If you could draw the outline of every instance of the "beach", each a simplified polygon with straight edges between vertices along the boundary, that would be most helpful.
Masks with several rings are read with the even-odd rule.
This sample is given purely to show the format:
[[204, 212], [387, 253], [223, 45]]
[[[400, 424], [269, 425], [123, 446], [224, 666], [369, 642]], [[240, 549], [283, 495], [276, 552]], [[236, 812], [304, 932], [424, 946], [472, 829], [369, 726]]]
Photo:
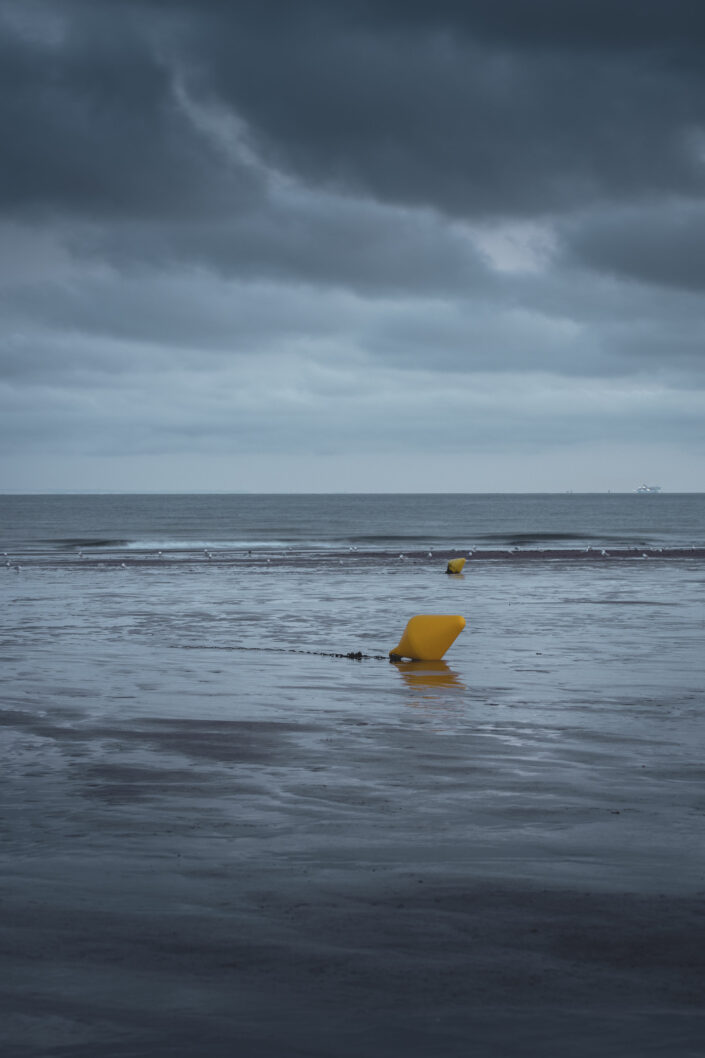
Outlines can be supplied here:
[[[315, 1056], [666, 1055], [693, 1058], [702, 1054], [705, 957], [702, 680], [703, 566], [700, 554], [611, 561], [597, 554], [501, 561], [491, 555], [469, 558], [464, 576], [447, 577], [440, 556], [328, 554], [322, 559], [270, 551], [219, 556], [94, 555], [58, 560], [32, 556], [2, 570], [3, 624], [2, 1054], [9, 1056]], [[468, 625], [441, 663], [392, 663], [385, 659], [410, 615], [420, 612], [461, 613]], [[362, 651], [362, 661], [331, 655]]]
[[0, 1058], [705, 1058], [705, 6], [701, 3], [411, 0], [0, 0], [0, 924]]

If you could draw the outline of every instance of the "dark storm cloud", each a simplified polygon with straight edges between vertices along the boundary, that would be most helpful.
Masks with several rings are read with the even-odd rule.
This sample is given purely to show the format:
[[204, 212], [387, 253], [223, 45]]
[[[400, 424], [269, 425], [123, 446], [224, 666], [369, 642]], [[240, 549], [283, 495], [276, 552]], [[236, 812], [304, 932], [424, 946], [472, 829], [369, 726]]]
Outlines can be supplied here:
[[595, 270], [651, 284], [702, 292], [705, 288], [705, 205], [699, 203], [667, 202], [643, 208], [625, 208], [611, 212], [608, 216], [589, 216], [566, 226], [566, 260], [581, 261]]
[[249, 139], [273, 164], [309, 180], [398, 203], [427, 205], [462, 215], [522, 215], [566, 209], [580, 202], [669, 192], [691, 194], [702, 188], [702, 144], [696, 136], [705, 118], [705, 73], [700, 62], [705, 20], [698, 3], [527, 3], [516, 0], [488, 3], [321, 2], [155, 3], [57, 2], [53, 9], [63, 14], [59, 40], [49, 43], [26, 32], [5, 32], [0, 58], [3, 86], [0, 125], [7, 150], [0, 189], [7, 204], [38, 203], [85, 209], [144, 212], [241, 209], [254, 189], [252, 171], [223, 157], [188, 118], [175, 95], [174, 77], [181, 76], [202, 99], [221, 103], [244, 120]]
[[[554, 23], [557, 4], [484, 4], [446, 5], [354, 4], [236, 7], [223, 17], [191, 17], [186, 48], [191, 63], [200, 65], [200, 89], [235, 108], [247, 122], [254, 143], [276, 164], [313, 180], [398, 202], [430, 204], [458, 215], [522, 215], [568, 208], [580, 202], [661, 192], [693, 193], [701, 187], [702, 161], [696, 134], [705, 116], [703, 72], [694, 59], [703, 19], [696, 4], [675, 8], [622, 4], [616, 13], [604, 5], [564, 5]], [[637, 29], [632, 38], [625, 32], [631, 20]]]
[[[257, 194], [257, 184], [248, 168], [229, 165], [226, 171], [219, 153], [177, 104], [172, 72], [159, 56], [149, 29], [150, 19], [123, 17], [118, 7], [99, 3], [78, 5], [57, 3], [53, 12], [41, 5], [20, 17], [0, 19], [0, 135], [4, 147], [0, 171], [0, 208], [10, 212], [72, 213], [103, 216], [146, 216], [210, 212], [245, 205]], [[36, 32], [49, 11], [57, 22], [48, 33]]]
[[[617, 6], [610, 0], [533, 0], [529, 5], [523, 0], [444, 0], [353, 0], [337, 4], [328, 0], [313, 0], [308, 6], [322, 13], [331, 7], [350, 12], [352, 17], [362, 17], [367, 23], [385, 25], [403, 23], [429, 28], [448, 25], [459, 33], [487, 39], [517, 40], [525, 46], [545, 46], [548, 41], [576, 49], [594, 46], [626, 50], [650, 43], [661, 45], [665, 42], [692, 53], [696, 52], [698, 37], [705, 35], [705, 22], [693, 0], [673, 0], [665, 13], [662, 0], [623, 0]], [[261, 10], [262, 4], [252, 3], [253, 10]]]

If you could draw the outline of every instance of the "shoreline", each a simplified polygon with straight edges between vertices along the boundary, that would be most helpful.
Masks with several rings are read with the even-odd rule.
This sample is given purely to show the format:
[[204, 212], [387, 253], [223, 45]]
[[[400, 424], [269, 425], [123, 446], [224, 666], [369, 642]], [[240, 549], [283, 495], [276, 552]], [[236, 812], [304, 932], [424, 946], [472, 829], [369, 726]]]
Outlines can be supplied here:
[[653, 562], [698, 561], [705, 559], [705, 547], [652, 547], [648, 546], [559, 548], [431, 549], [391, 550], [367, 550], [349, 547], [320, 549], [259, 547], [255, 549], [227, 548], [154, 550], [134, 548], [97, 551], [86, 544], [83, 550], [9, 550], [3, 553], [1, 565], [7, 568], [20, 563], [28, 567], [52, 567], [139, 566], [156, 567], [180, 565], [253, 567], [294, 568], [305, 566], [338, 566], [367, 568], [381, 566], [399, 568], [400, 563], [426, 569], [441, 566], [454, 558], [465, 557], [467, 565], [490, 563], [530, 564], [581, 563], [630, 562], [648, 560]]

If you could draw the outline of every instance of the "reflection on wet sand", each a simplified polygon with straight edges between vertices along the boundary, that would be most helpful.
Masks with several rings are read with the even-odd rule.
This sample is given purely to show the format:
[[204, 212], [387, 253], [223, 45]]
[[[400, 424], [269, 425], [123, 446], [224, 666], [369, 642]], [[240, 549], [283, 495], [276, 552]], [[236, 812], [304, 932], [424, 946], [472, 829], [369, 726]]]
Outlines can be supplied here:
[[455, 671], [443, 660], [436, 661], [397, 661], [391, 662], [400, 673], [409, 687], [413, 689], [421, 689], [425, 688], [440, 689], [456, 688], [465, 690], [465, 685]]

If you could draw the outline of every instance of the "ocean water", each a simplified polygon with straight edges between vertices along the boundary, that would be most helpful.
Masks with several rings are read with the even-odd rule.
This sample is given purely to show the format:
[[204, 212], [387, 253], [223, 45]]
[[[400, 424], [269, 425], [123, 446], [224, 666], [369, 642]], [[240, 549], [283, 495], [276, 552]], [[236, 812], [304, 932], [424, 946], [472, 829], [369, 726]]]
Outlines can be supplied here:
[[21, 553], [74, 553], [79, 549], [93, 553], [139, 550], [190, 551], [206, 548], [224, 550], [262, 549], [304, 552], [354, 548], [375, 552], [400, 549], [406, 551], [432, 548], [527, 549], [605, 547], [676, 548], [705, 546], [705, 495], [698, 494], [456, 495], [104, 495], [0, 496], [0, 550]]
[[[607, 981], [619, 979], [623, 1006], [584, 1023], [585, 1053], [629, 1054], [619, 1033], [644, 1025], [644, 1046], [674, 1009], [683, 1033], [698, 1003], [683, 984], [646, 985], [625, 970], [626, 921], [642, 939], [665, 907], [638, 903], [668, 898], [672, 944], [663, 972], [676, 974], [683, 948], [703, 925], [687, 908], [705, 889], [703, 841], [705, 565], [705, 496], [1, 496], [0, 628], [2, 776], [2, 892], [11, 926], [7, 950], [15, 952], [9, 1040], [19, 1053], [86, 1053], [190, 1054], [189, 1031], [218, 1055], [223, 1038], [256, 1054], [279, 1054], [285, 1043], [267, 1037], [273, 1009], [301, 1054], [429, 1054], [440, 1024], [457, 1026], [442, 1053], [463, 1055], [475, 1001], [546, 1012], [546, 1039], [562, 1039], [556, 1004], [586, 1010]], [[449, 957], [438, 939], [452, 921], [452, 947], [468, 927], [459, 894], [511, 892], [524, 927], [548, 892], [563, 902], [599, 898], [597, 936], [623, 937], [615, 949], [586, 940], [583, 967], [560, 932], [526, 972], [534, 983], [509, 999], [491, 975], [514, 943], [501, 935], [477, 981], [468, 955], [456, 1005], [433, 986], [425, 960], [440, 968]], [[440, 663], [391, 663], [386, 657], [415, 613], [462, 613], [468, 625]], [[349, 1046], [310, 1043], [310, 1024], [371, 1010], [389, 987], [396, 998], [383, 1038], [360, 1015]], [[416, 905], [439, 932], [421, 934], [404, 918], [404, 975], [418, 969], [418, 988], [379, 979], [389, 924]], [[184, 995], [187, 1008], [167, 1023], [145, 1007], [146, 980], [154, 996]], [[242, 1038], [242, 1010], [275, 981], [274, 998]], [[446, 561], [467, 555], [463, 575], [446, 576]], [[537, 921], [522, 950], [531, 953], [547, 922]], [[585, 974], [585, 996], [560, 992]], [[36, 1050], [19, 1050], [29, 1026]], [[417, 1020], [434, 993], [429, 1023]], [[495, 1035], [483, 1055], [507, 1044]], [[222, 936], [241, 954], [223, 955]], [[623, 1043], [606, 1044], [610, 1024]]]

